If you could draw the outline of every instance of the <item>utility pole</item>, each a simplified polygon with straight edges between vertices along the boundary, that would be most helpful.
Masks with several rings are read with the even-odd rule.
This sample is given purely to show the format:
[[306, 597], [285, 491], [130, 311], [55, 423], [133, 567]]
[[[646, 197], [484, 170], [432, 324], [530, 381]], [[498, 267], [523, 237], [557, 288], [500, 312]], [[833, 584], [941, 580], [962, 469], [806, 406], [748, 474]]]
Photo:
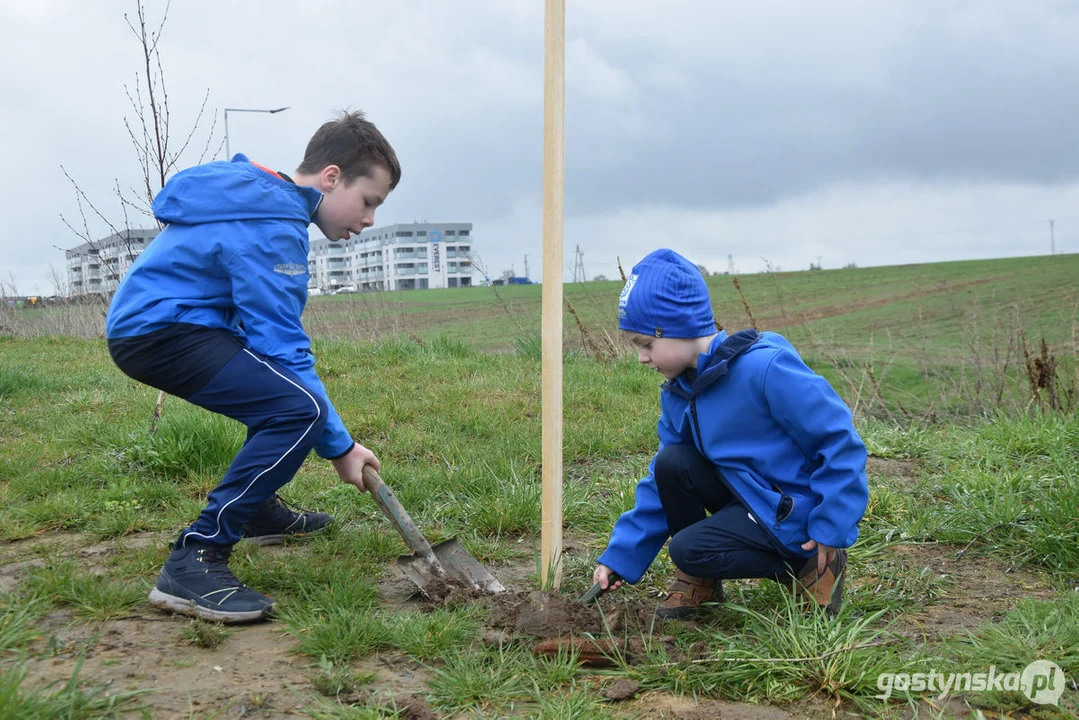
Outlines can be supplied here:
[[587, 278], [583, 264], [583, 254], [578, 244], [575, 251], [575, 263], [573, 272], [574, 282], [583, 282], [587, 280]]
[[1051, 219], [1049, 221], [1050, 234], [1051, 244], [1051, 255], [1055, 255], [1055, 239], [1054, 228], [1055, 220]]
[[735, 269], [733, 258], [733, 254], [728, 254], [728, 274], [732, 276], [736, 274]]
[[526, 253], [524, 256], [524, 276], [527, 280], [529, 277], [528, 256]]
[[822, 269], [822, 256], [816, 256], [817, 258], [817, 269], [820, 270]]

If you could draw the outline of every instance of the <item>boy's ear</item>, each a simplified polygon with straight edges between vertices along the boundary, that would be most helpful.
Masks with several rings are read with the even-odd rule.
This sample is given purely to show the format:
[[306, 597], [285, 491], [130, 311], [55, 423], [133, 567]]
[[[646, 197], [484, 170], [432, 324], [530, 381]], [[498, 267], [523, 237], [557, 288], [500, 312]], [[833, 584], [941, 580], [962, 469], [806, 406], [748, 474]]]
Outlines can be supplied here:
[[331, 164], [327, 166], [320, 172], [321, 186], [319, 190], [324, 193], [331, 190], [342, 181], [342, 174], [339, 166]]

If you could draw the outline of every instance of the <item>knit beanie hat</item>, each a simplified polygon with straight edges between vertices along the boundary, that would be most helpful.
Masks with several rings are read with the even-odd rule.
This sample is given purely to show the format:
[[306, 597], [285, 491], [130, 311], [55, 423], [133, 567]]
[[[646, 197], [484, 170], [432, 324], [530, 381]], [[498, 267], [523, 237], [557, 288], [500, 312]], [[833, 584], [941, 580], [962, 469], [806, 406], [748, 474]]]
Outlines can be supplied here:
[[716, 332], [715, 320], [706, 283], [698, 267], [682, 256], [670, 249], [660, 249], [649, 254], [634, 266], [620, 295], [618, 312], [620, 329], [660, 338], [695, 338], [707, 336]]

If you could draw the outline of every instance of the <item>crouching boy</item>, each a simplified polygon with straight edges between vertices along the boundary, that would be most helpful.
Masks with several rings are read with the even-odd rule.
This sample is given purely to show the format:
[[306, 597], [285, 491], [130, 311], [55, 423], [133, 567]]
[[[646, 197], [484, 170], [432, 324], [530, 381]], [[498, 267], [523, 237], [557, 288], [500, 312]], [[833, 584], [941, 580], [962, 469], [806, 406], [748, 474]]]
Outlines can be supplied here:
[[746, 330], [731, 335], [717, 330], [707, 287], [698, 268], [676, 252], [664, 249], [652, 252], [633, 268], [619, 299], [619, 327], [637, 348], [639, 360], [666, 377], [660, 395], [659, 448], [637, 489], [634, 507], [619, 517], [593, 576], [607, 590], [620, 586], [612, 571], [630, 583], [637, 583], [670, 537], [669, 554], [677, 570], [667, 598], [655, 610], [659, 617], [684, 617], [694, 614], [704, 602], [723, 600], [721, 579], [769, 578], [796, 588], [801, 598], [836, 614], [840, 607], [847, 548], [855, 542], [868, 499], [865, 446], [853, 426], [850, 410], [824, 378], [810, 370], [789, 342], [779, 334]]
[[313, 222], [331, 242], [343, 241], [373, 225], [375, 212], [400, 179], [400, 166], [393, 148], [377, 128], [357, 112], [323, 124], [308, 143], [304, 160], [292, 176], [257, 165], [242, 155], [184, 170], [171, 178], [152, 203], [155, 217], [166, 226], [128, 270], [111, 301], [106, 324], [109, 351], [117, 366], [131, 378], [245, 424], [248, 436], [196, 520], [180, 532], [149, 599], [155, 607], [233, 624], [265, 619], [274, 612], [274, 599], [242, 584], [227, 567], [232, 548], [243, 537], [263, 545], [320, 530], [333, 520], [328, 514], [295, 511], [280, 500], [276, 491], [291, 481], [310, 452], [331, 461], [341, 480], [364, 490], [363, 466], [381, 467], [374, 453], [354, 441], [326, 393], [301, 318], [308, 294], [308, 228]]

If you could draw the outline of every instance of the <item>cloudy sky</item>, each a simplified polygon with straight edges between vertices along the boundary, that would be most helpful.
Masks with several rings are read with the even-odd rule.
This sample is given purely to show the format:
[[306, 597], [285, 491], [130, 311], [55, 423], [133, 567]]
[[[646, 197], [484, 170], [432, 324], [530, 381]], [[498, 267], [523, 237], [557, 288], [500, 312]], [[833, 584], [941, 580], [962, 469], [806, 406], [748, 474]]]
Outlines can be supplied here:
[[[759, 271], [767, 263], [785, 270], [805, 268], [819, 257], [826, 268], [1049, 253], [1049, 219], [1055, 219], [1056, 252], [1079, 252], [1079, 4], [1071, 0], [723, 0], [568, 0], [566, 38], [565, 273], [571, 279], [575, 247], [581, 246], [587, 275], [617, 276], [616, 256], [627, 266], [655, 247], [671, 247], [714, 270]], [[311, 133], [340, 108], [362, 109], [387, 135], [403, 163], [403, 181], [376, 217], [376, 225], [424, 219], [475, 223], [475, 248], [493, 275], [510, 268], [542, 276], [543, 0], [311, 0], [305, 3], [276, 0], [176, 1], [171, 8], [160, 45], [175, 144], [186, 136], [207, 90], [207, 115], [180, 167], [196, 164], [215, 116], [214, 150], [222, 141], [222, 108], [291, 108], [277, 115], [229, 113], [230, 148], [277, 169], [294, 170]], [[0, 125], [7, 170], [0, 181], [0, 279], [26, 292], [51, 293], [50, 268], [64, 268], [63, 248], [80, 242], [60, 217], [82, 226], [74, 192], [60, 169], [62, 165], [115, 225], [125, 220], [112, 188], [139, 186], [142, 175], [123, 122], [136, 119], [124, 91], [142, 80], [140, 47], [124, 22], [134, 0], [0, 0]], [[165, 1], [147, 0], [147, 15], [159, 22]], [[107, 235], [107, 226], [90, 215], [90, 234]]]

